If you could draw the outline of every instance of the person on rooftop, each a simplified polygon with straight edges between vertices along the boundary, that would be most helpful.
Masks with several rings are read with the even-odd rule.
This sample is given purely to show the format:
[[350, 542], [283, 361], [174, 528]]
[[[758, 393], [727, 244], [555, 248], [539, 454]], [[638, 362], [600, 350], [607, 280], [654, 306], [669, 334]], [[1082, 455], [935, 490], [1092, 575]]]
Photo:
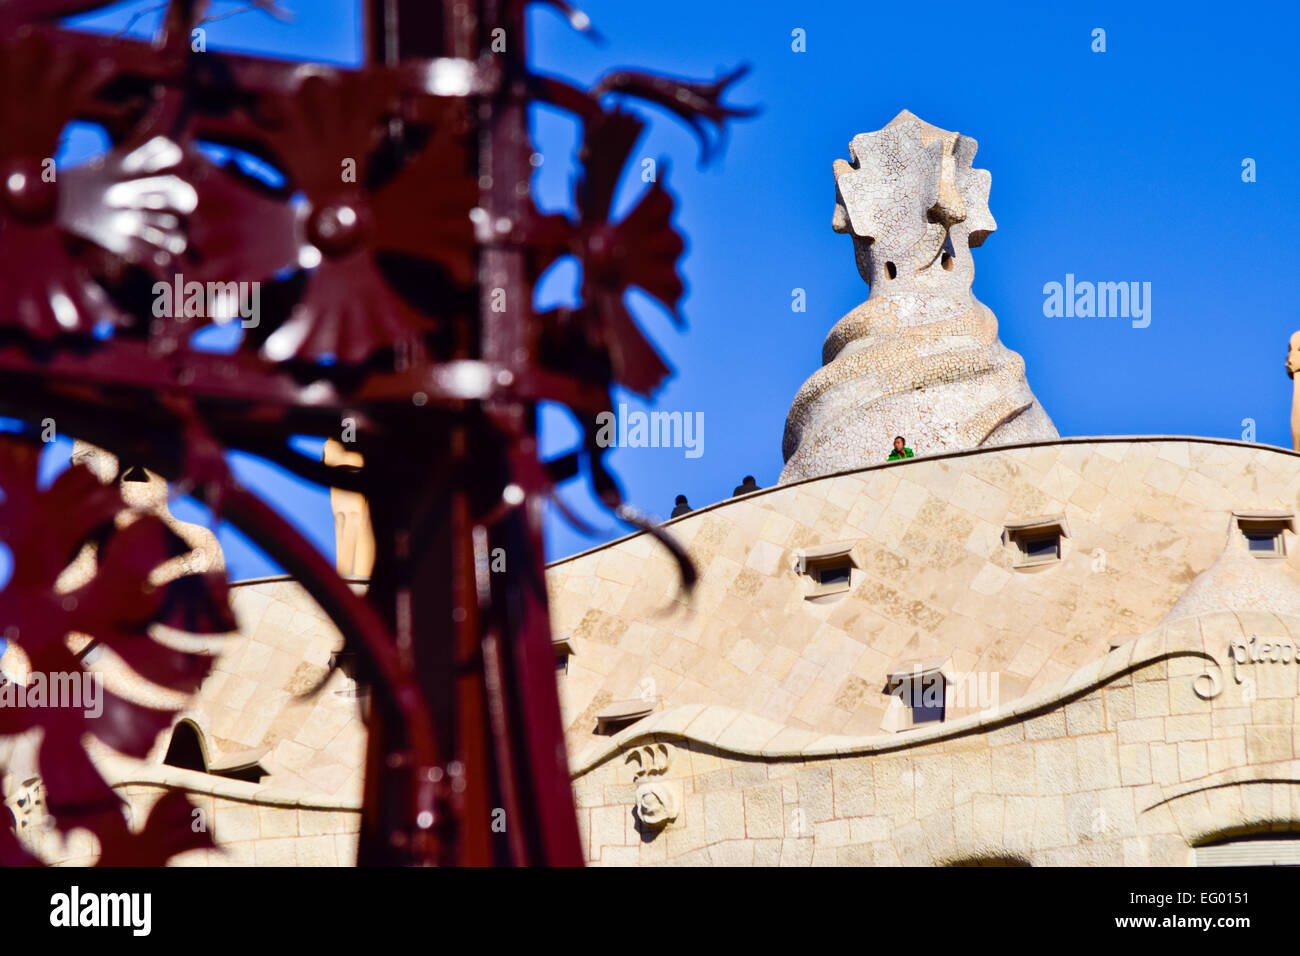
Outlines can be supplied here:
[[686, 496], [678, 494], [675, 500], [675, 506], [671, 513], [673, 518], [686, 514], [693, 510], [689, 505]]
[[733, 491], [733, 497], [750, 493], [759, 490], [759, 486], [757, 486], [755, 478], [751, 475], [747, 475], [743, 479], [741, 484], [735, 487]]
[[896, 436], [893, 445], [893, 449], [888, 457], [890, 461], [914, 457], [914, 451], [910, 448], [906, 446], [906, 442], [903, 436]]

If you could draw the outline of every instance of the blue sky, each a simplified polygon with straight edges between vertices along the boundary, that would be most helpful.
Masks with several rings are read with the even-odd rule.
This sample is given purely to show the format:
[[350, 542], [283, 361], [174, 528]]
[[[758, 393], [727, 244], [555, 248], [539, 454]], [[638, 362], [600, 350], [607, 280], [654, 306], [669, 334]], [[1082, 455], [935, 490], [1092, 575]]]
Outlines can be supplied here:
[[[679, 200], [677, 222], [687, 237], [685, 331], [645, 299], [632, 296], [633, 310], [677, 373], [649, 407], [623, 394], [630, 407], [704, 413], [703, 455], [689, 460], [681, 449], [617, 449], [608, 458], [632, 505], [664, 517], [680, 492], [696, 507], [727, 497], [745, 473], [767, 486], [780, 474], [784, 417], [796, 389], [819, 365], [822, 339], [838, 318], [867, 296], [846, 237], [831, 233], [832, 159], [846, 156], [851, 136], [884, 126], [901, 108], [980, 141], [976, 165], [992, 171], [991, 208], [1000, 228], [976, 253], [975, 294], [998, 315], [1002, 340], [1025, 357], [1030, 383], [1062, 434], [1191, 434], [1242, 439], [1245, 419], [1254, 419], [1256, 441], [1289, 447], [1290, 382], [1282, 371], [1287, 339], [1300, 325], [1296, 301], [1297, 257], [1291, 223], [1297, 208], [1296, 62], [1292, 44], [1300, 19], [1294, 3], [1248, 5], [1095, 3], [1071, 5], [980, 2], [927, 10], [908, 4], [629, 2], [593, 0], [582, 4], [608, 42], [594, 45], [545, 7], [531, 15], [533, 64], [539, 69], [589, 83], [608, 68], [634, 66], [704, 78], [743, 62], [753, 67], [729, 99], [762, 107], [760, 116], [734, 125], [722, 158], [701, 170], [691, 134], [656, 110], [636, 156], [669, 160], [668, 186]], [[349, 63], [360, 53], [355, 0], [284, 0], [296, 20], [287, 26], [251, 12], [209, 26], [208, 45]], [[1043, 286], [1069, 273], [1079, 280], [1151, 282], [1151, 325], [1137, 330], [1126, 319], [1045, 318]], [[332, 552], [328, 495], [255, 460], [239, 457], [237, 472]], [[579, 130], [562, 115], [540, 109], [533, 118], [536, 144], [544, 159], [533, 184], [538, 203], [550, 211], [567, 205]], [[560, 493], [603, 534], [587, 539], [553, 515], [548, 520], [548, 558], [565, 556], [625, 532], [575, 480]], [[220, 532], [234, 580], [278, 570], [227, 528]], [[544, 410], [543, 445], [547, 455], [568, 448], [578, 433], [562, 409]], [[538, 289], [538, 304], [572, 301], [574, 274], [561, 266]], [[110, 14], [81, 20], [86, 27], [118, 30], [135, 4], [122, 4]], [[73, 136], [65, 159], [89, 154], [92, 138]], [[643, 186], [635, 175], [618, 200], [625, 209]], [[196, 505], [176, 502], [177, 515], [203, 521]], [[795, 288], [806, 290], [807, 312], [790, 310]], [[1106, 52], [1091, 52], [1095, 28], [1106, 30]], [[1255, 160], [1257, 182], [1242, 182], [1244, 159]], [[806, 32], [806, 53], [791, 50], [795, 29]]]

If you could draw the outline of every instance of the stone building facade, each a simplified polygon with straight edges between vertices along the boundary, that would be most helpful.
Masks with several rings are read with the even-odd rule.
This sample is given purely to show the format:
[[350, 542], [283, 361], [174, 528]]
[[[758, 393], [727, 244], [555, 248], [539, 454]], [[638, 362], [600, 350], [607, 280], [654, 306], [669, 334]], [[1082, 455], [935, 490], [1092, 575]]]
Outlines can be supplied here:
[[[770, 489], [677, 519], [671, 526], [701, 566], [695, 601], [675, 599], [670, 564], [637, 535], [551, 566], [550, 582], [556, 627], [571, 653], [561, 679], [580, 820], [591, 863], [808, 864], [1185, 864], [1292, 852], [1277, 843], [1299, 828], [1300, 557], [1287, 547], [1300, 484], [1300, 455], [1229, 442], [1155, 438], [1064, 441], [912, 460]], [[910, 703], [889, 677], [928, 669], [943, 672], [947, 709], [938, 720], [894, 721], [890, 715]], [[848, 588], [814, 596], [798, 557], [833, 540], [851, 556]], [[1023, 561], [1006, 529], [1045, 523], [1061, 529], [1058, 554], [1036, 564]], [[639, 695], [650, 711], [608, 736], [594, 734], [604, 713]], [[637, 808], [653, 788], [676, 810], [671, 820], [648, 827]], [[637, 753], [660, 747], [654, 766]]]
[[[1300, 489], [1300, 454], [1199, 438], [1065, 440], [916, 459], [772, 488], [697, 511], [669, 523], [701, 570], [694, 597], [678, 596], [675, 569], [644, 534], [633, 535], [550, 566], [548, 577], [556, 634], [557, 665], [582, 836], [592, 864], [1183, 864], [1285, 858], [1299, 824], [1300, 561], [1290, 524]], [[348, 864], [356, 851], [364, 733], [356, 685], [341, 671], [311, 698], [297, 698], [319, 680], [341, 643], [326, 619], [293, 581], [274, 578], [233, 587], [239, 634], [212, 640], [216, 669], [177, 723], [202, 741], [202, 768], [165, 763], [176, 730], [142, 763], [99, 751], [95, 757], [139, 820], [167, 789], [185, 789], [208, 814], [221, 850], [186, 853], [179, 864]], [[39, 780], [12, 773], [6, 800], [28, 839], [58, 861], [89, 863], [94, 846], [54, 844], [40, 825]], [[919, 720], [890, 677], [938, 674], [943, 707]], [[1058, 552], [1028, 564], [1007, 528], [1059, 527]], [[809, 573], [809, 553], [849, 564], [848, 579], [824, 594]], [[123, 670], [102, 659], [109, 686], [135, 693]]]

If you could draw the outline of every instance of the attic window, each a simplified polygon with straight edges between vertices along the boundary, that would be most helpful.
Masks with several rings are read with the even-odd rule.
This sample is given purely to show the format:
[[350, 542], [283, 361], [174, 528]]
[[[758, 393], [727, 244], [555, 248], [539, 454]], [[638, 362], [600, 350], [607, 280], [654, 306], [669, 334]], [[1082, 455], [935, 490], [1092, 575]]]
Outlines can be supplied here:
[[368, 698], [369, 692], [368, 687], [358, 682], [358, 657], [357, 652], [344, 650], [335, 652], [331, 655], [329, 666], [331, 671], [338, 670], [346, 679], [342, 687], [334, 691], [334, 695], [341, 698], [355, 700]]
[[556, 669], [557, 673], [567, 674], [569, 659], [574, 652], [568, 634], [552, 637], [552, 647], [556, 657]]
[[596, 733], [602, 735], [614, 734], [648, 715], [654, 711], [657, 701], [653, 699], [636, 698], [635, 699], [612, 702], [598, 715]]
[[902, 704], [902, 722], [890, 721], [894, 726], [885, 729], [904, 730], [943, 721], [946, 713], [946, 702], [949, 677], [942, 664], [938, 663], [916, 664], [888, 675], [885, 691], [898, 698]]
[[810, 573], [814, 575], [817, 583], [823, 589], [842, 585], [846, 588], [850, 585], [852, 564], [850, 560], [842, 563], [828, 563], [812, 568]]
[[850, 590], [852, 583], [852, 570], [858, 567], [852, 553], [855, 542], [841, 542], [804, 549], [796, 553], [796, 572], [807, 576], [811, 583], [805, 594], [806, 598], [820, 597]]
[[247, 782], [258, 783], [269, 773], [260, 763], [260, 759], [271, 749], [267, 746], [219, 756], [210, 764], [201, 733], [190, 720], [182, 720], [175, 726], [163, 763], [170, 766]]
[[1294, 517], [1291, 511], [1242, 511], [1233, 513], [1248, 552], [1258, 558], [1281, 558], [1286, 556], [1284, 531], [1294, 531]]
[[330, 668], [340, 670], [349, 680], [356, 681], [357, 677], [357, 653], [353, 651], [339, 651], [331, 654]]
[[1008, 524], [1004, 530], [1004, 541], [1012, 548], [1014, 567], [1034, 567], [1056, 563], [1062, 558], [1063, 540], [1069, 534], [1063, 515], [1054, 515]]
[[1285, 547], [1280, 531], [1272, 529], [1250, 529], [1242, 528], [1247, 544], [1248, 550], [1257, 556], [1285, 556]]
[[205, 773], [208, 769], [200, 734], [190, 721], [181, 721], [174, 729], [163, 763], [170, 766]]

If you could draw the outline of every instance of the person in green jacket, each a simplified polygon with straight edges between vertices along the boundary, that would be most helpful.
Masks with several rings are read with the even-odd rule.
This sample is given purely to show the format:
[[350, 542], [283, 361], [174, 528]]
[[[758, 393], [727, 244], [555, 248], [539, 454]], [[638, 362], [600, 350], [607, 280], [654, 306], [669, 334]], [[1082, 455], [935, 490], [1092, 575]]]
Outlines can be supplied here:
[[890, 461], [914, 457], [914, 451], [910, 448], [906, 447], [906, 443], [903, 436], [896, 436], [893, 445], [893, 449], [888, 457]]

